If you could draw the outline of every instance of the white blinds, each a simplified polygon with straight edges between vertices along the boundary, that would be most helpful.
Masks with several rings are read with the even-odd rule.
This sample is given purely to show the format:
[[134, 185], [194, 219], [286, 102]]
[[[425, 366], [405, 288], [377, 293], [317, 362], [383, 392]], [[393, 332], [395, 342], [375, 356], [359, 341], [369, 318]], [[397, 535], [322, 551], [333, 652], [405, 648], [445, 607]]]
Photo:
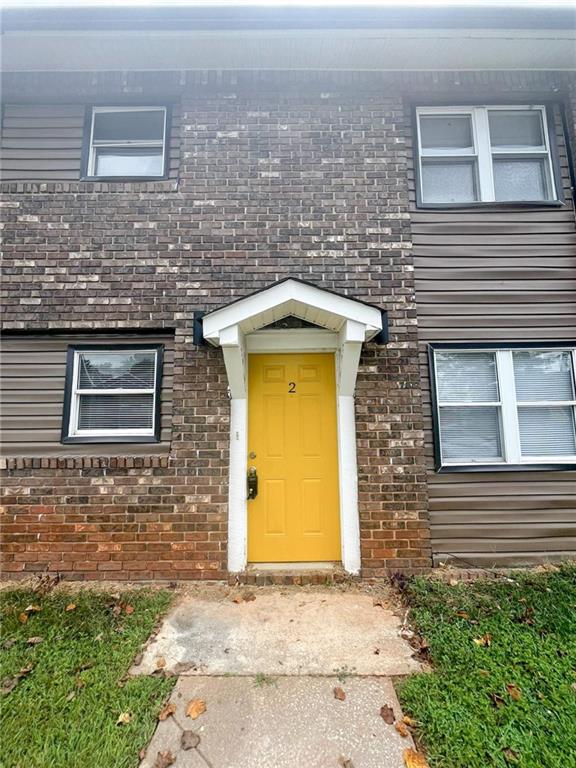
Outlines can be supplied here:
[[511, 464], [576, 458], [576, 400], [573, 351], [564, 349], [500, 349], [496, 350], [444, 350], [435, 352], [436, 386], [441, 452], [442, 460], [450, 464], [488, 463], [505, 462]]
[[[518, 405], [518, 418], [522, 456], [571, 456], [576, 454], [576, 436], [574, 418], [574, 407], [567, 404], [574, 400], [574, 382], [571, 352], [558, 350], [544, 351], [523, 350], [513, 352], [515, 386]], [[567, 403], [564, 405], [538, 405], [538, 402], [547, 403]]]
[[75, 434], [111, 435], [130, 434], [140, 435], [153, 434], [154, 428], [157, 354], [155, 350], [100, 350], [77, 352], [74, 429]]
[[502, 459], [499, 394], [495, 353], [479, 351], [465, 352], [439, 352], [436, 356], [437, 383], [442, 453], [444, 459], [451, 462], [498, 461]]

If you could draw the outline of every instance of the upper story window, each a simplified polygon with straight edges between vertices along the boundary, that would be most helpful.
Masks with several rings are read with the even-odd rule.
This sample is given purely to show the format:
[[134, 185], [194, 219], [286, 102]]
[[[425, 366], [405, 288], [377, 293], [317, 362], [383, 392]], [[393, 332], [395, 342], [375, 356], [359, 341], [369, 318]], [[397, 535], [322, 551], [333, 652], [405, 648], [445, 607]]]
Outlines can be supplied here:
[[435, 376], [436, 432], [439, 468], [479, 465], [541, 465], [576, 464], [576, 348], [523, 348], [495, 349], [437, 348], [433, 350]]
[[419, 199], [424, 204], [463, 204], [481, 202], [535, 202], [557, 200], [545, 106], [490, 106], [485, 107], [422, 107], [417, 109], [419, 169]]
[[165, 107], [99, 107], [92, 107], [90, 130], [90, 140], [86, 172], [87, 177], [104, 178], [116, 177], [129, 178], [156, 178], [165, 176], [166, 160], [166, 135], [167, 111]]
[[62, 442], [157, 442], [160, 437], [160, 389], [162, 372], [163, 346], [158, 345], [151, 347], [69, 347], [66, 384], [64, 417]]

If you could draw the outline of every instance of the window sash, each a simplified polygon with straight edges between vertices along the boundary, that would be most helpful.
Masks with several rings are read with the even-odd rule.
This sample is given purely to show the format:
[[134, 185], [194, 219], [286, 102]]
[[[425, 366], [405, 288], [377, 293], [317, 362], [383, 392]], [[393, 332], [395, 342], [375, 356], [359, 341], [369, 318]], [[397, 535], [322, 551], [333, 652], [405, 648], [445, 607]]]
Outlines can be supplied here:
[[[424, 194], [422, 166], [425, 159], [442, 159], [448, 162], [463, 158], [476, 159], [478, 172], [478, 184], [479, 202], [499, 202], [496, 198], [494, 176], [494, 159], [503, 159], [507, 157], [514, 159], [547, 159], [545, 166], [545, 183], [547, 196], [541, 200], [534, 200], [533, 202], [556, 200], [557, 196], [550, 146], [546, 107], [541, 105], [489, 105], [480, 107], [461, 106], [421, 107], [416, 108], [417, 138], [419, 174], [419, 194], [423, 204], [427, 203]], [[492, 147], [490, 137], [489, 112], [498, 110], [507, 111], [538, 111], [541, 116], [545, 146], [510, 147]], [[473, 151], [458, 149], [427, 149], [422, 147], [421, 117], [436, 116], [465, 115], [470, 117], [474, 144]], [[458, 203], [430, 203], [434, 205], [454, 205]]]
[[[513, 351], [527, 348], [513, 347], [506, 349], [482, 347], [482, 351], [493, 351], [496, 356], [496, 367], [500, 397], [500, 401], [482, 403], [461, 401], [455, 402], [440, 401], [436, 395], [437, 425], [441, 465], [449, 467], [480, 465], [490, 466], [543, 464], [572, 463], [576, 464], [576, 456], [572, 455], [523, 456], [521, 451], [520, 430], [518, 411], [519, 407], [571, 407], [574, 411], [574, 418], [576, 424], [576, 399], [547, 401], [526, 401], [517, 399], [514, 374]], [[444, 459], [439, 428], [441, 408], [459, 406], [466, 407], [483, 406], [500, 407], [503, 453], [503, 459], [499, 461], [491, 460], [463, 461]], [[567, 351], [571, 353], [572, 373], [576, 393], [576, 348], [568, 347], [548, 347], [544, 346], [530, 347], [530, 351]], [[450, 348], [450, 352], [464, 354], [470, 352], [471, 348]], [[433, 385], [437, 395], [437, 372], [435, 372]], [[438, 348], [434, 353], [441, 352], [446, 350]]]
[[[99, 178], [96, 173], [97, 154], [96, 150], [104, 148], [112, 149], [149, 148], [162, 147], [162, 159], [161, 168], [165, 169], [166, 157], [166, 143], [167, 111], [166, 107], [148, 106], [140, 106], [136, 107], [129, 106], [125, 107], [93, 107], [91, 115], [89, 155], [87, 168], [88, 176]], [[111, 141], [94, 139], [95, 116], [99, 113], [117, 113], [136, 112], [138, 111], [162, 111], [164, 116], [162, 138], [157, 140], [115, 140]], [[119, 174], [115, 179], [122, 179]], [[164, 170], [159, 176], [164, 175]], [[146, 178], [147, 174], [141, 177]]]
[[[119, 388], [110, 389], [82, 388], [78, 386], [80, 370], [80, 357], [83, 350], [75, 350], [72, 377], [72, 384], [70, 408], [69, 437], [115, 437], [138, 436], [154, 436], [156, 428], [158, 390], [157, 382], [158, 360], [158, 352], [154, 349], [139, 348], [118, 350], [102, 347], [101, 351], [107, 354], [115, 354], [128, 355], [145, 351], [154, 354], [154, 386], [150, 388], [129, 389]], [[106, 430], [92, 429], [78, 429], [80, 406], [80, 399], [82, 395], [95, 395], [106, 396], [119, 394], [125, 396], [148, 394], [152, 396], [152, 426], [148, 428]]]

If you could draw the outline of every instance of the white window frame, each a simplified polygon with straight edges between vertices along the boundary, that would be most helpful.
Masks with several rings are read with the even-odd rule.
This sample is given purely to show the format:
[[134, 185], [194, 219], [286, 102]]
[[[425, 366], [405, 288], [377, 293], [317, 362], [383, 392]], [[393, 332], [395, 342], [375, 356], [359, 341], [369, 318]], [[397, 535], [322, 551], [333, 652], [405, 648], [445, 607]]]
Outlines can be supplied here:
[[[94, 178], [114, 178], [123, 179], [122, 175], [115, 176], [101, 175], [96, 175], [96, 166], [97, 150], [103, 147], [108, 148], [128, 148], [132, 147], [149, 148], [162, 147], [162, 172], [151, 177], [160, 178], [165, 175], [166, 153], [167, 108], [163, 106], [152, 105], [150, 106], [117, 106], [113, 107], [101, 106], [92, 107], [90, 126], [90, 135], [89, 152], [87, 168], [87, 176]], [[112, 141], [94, 141], [94, 135], [95, 115], [101, 113], [117, 113], [136, 112], [139, 111], [162, 111], [164, 115], [162, 140], [134, 140]], [[131, 174], [129, 178], [151, 178], [150, 174], [135, 175]]]
[[[437, 347], [433, 349], [434, 363], [434, 378], [433, 382], [436, 406], [435, 425], [440, 456], [440, 468], [483, 466], [490, 467], [569, 464], [576, 464], [576, 456], [572, 455], [538, 456], [522, 457], [518, 413], [518, 407], [525, 406], [570, 406], [574, 409], [576, 418], [576, 399], [564, 401], [519, 401], [516, 396], [516, 391], [513, 362], [513, 352], [518, 351], [551, 352], [571, 352], [573, 387], [576, 394], [576, 347], [569, 346], [544, 346], [511, 346], [507, 348], [491, 347], [464, 347], [460, 348], [446, 347]], [[469, 460], [463, 461], [444, 459], [442, 452], [442, 440], [440, 426], [440, 411], [442, 407], [480, 407], [499, 407], [502, 450], [503, 458], [496, 460]], [[438, 395], [436, 354], [444, 352], [463, 354], [482, 351], [494, 353], [500, 401], [491, 402], [441, 402]]]
[[[149, 348], [117, 349], [103, 347], [89, 350], [81, 349], [74, 350], [74, 356], [72, 376], [72, 385], [70, 393], [70, 412], [68, 436], [72, 438], [93, 437], [154, 437], [156, 428], [158, 387], [157, 383], [158, 361], [158, 350]], [[80, 356], [86, 352], [95, 353], [126, 355], [146, 352], [154, 354], [154, 366], [153, 387], [149, 388], [133, 389], [117, 388], [113, 389], [79, 388], [79, 381], [80, 368], [79, 364]], [[151, 428], [123, 430], [83, 430], [78, 428], [79, 408], [81, 395], [119, 395], [130, 395], [153, 394], [152, 412], [153, 419]]]
[[[493, 166], [493, 160], [495, 156], [507, 157], [511, 156], [535, 158], [542, 158], [546, 160], [546, 175], [548, 197], [538, 200], [522, 200], [517, 203], [546, 203], [558, 201], [558, 196], [548, 126], [546, 105], [507, 105], [500, 104], [481, 106], [456, 106], [416, 107], [418, 157], [419, 195], [422, 204], [443, 206], [472, 205], [480, 203], [515, 203], [513, 200], [496, 200]], [[427, 202], [424, 195], [422, 165], [426, 158], [444, 158], [448, 161], [460, 158], [477, 159], [477, 184], [478, 200], [466, 202]], [[538, 147], [517, 147], [493, 148], [490, 141], [489, 120], [489, 111], [539, 111], [541, 116], [545, 144]], [[452, 148], [426, 149], [422, 147], [420, 118], [424, 116], [452, 116], [470, 116], [473, 145], [473, 150]]]

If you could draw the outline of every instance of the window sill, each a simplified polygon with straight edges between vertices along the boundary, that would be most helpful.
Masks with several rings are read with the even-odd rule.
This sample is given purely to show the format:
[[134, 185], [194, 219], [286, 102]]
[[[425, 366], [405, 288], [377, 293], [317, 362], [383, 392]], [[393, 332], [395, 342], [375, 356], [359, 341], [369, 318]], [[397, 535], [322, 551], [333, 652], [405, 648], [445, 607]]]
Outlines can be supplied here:
[[74, 444], [141, 444], [145, 443], [150, 444], [156, 444], [161, 442], [159, 437], [153, 435], [149, 436], [76, 436], [63, 437], [60, 442], [65, 445]]
[[492, 464], [447, 465], [438, 466], [434, 467], [437, 474], [458, 473], [482, 473], [505, 472], [564, 471], [576, 471], [576, 460], [575, 462], [541, 463], [527, 464], [529, 463], [517, 464], [506, 464], [502, 463]]
[[419, 200], [416, 204], [417, 210], [439, 210], [486, 209], [490, 210], [527, 208], [532, 209], [544, 207], [547, 208], [563, 208], [567, 206], [564, 200], [546, 200], [544, 201], [497, 201], [481, 202], [483, 201], [464, 203], [426, 203]]

